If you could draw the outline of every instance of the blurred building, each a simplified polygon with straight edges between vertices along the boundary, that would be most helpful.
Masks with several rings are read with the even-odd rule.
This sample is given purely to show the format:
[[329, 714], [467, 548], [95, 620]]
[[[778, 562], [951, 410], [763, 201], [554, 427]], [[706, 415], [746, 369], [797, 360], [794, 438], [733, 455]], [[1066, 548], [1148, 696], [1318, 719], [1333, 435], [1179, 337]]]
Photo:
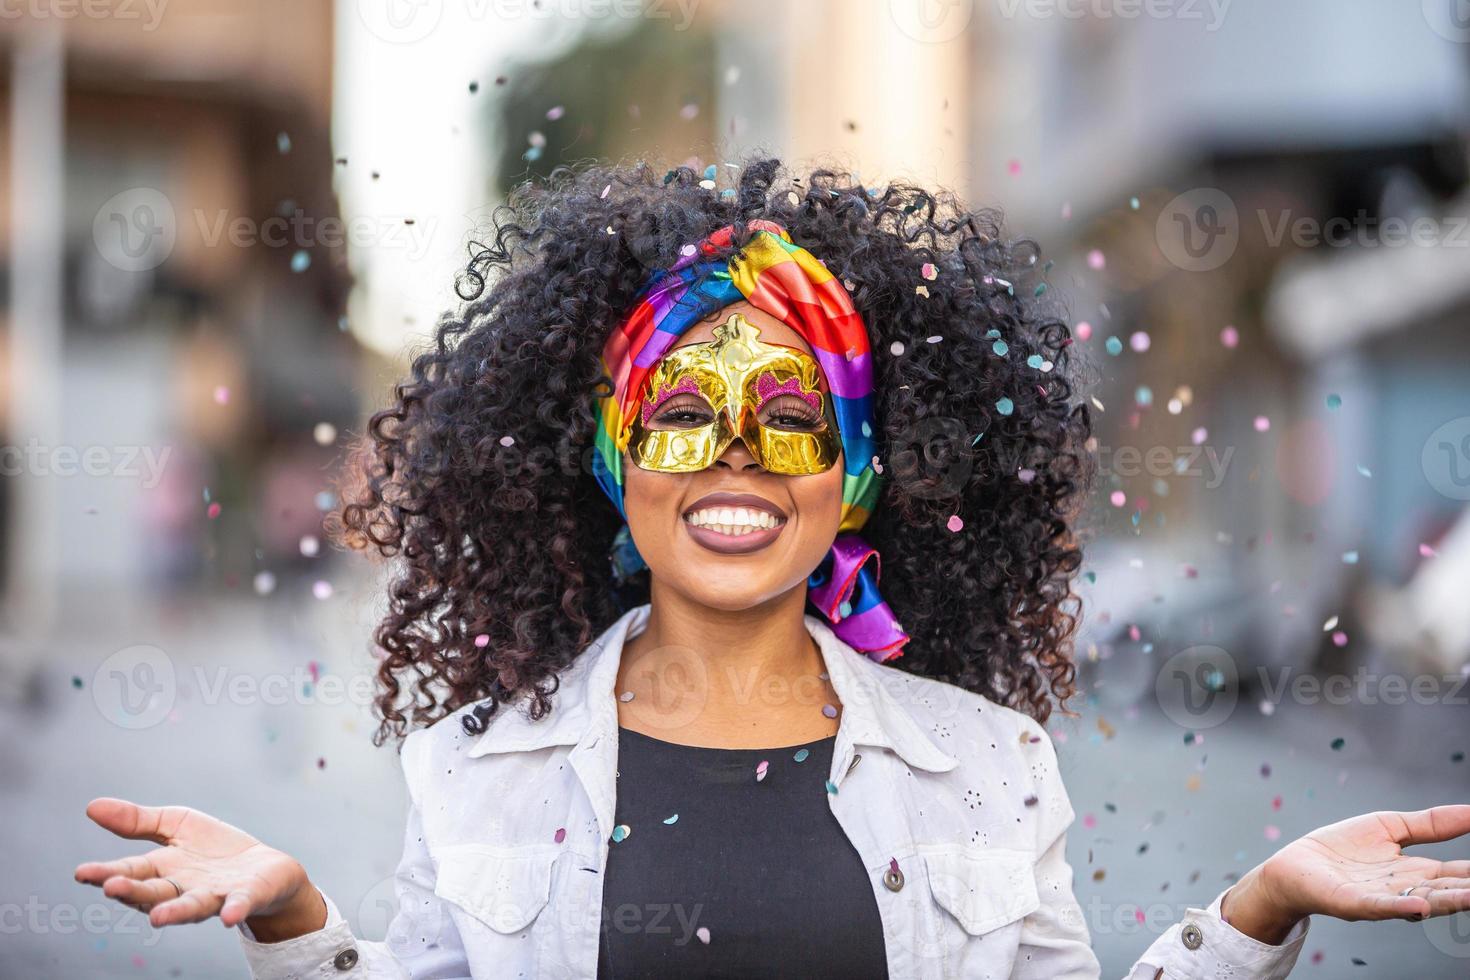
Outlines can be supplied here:
[[[325, 487], [334, 447], [312, 441], [316, 424], [358, 425], [352, 382], [362, 358], [338, 322], [346, 284], [344, 244], [330, 233], [337, 217], [329, 136], [332, 90], [333, 20], [331, 4], [264, 0], [208, 0], [186, 4], [102, 4], [100, 15], [48, 16], [44, 4], [0, 21], [2, 170], [8, 191], [0, 217], [0, 249], [9, 272], [4, 315], [4, 399], [0, 401], [0, 442], [10, 447], [1, 505], [6, 635], [36, 639], [57, 623], [104, 618], [135, 603], [188, 593], [249, 589], [256, 570], [285, 560], [272, 527], [288, 526], [291, 556], [302, 531], [320, 528], [315, 490]], [[291, 495], [269, 492], [283, 479], [297, 488]], [[28, 659], [17, 650], [8, 665]]]

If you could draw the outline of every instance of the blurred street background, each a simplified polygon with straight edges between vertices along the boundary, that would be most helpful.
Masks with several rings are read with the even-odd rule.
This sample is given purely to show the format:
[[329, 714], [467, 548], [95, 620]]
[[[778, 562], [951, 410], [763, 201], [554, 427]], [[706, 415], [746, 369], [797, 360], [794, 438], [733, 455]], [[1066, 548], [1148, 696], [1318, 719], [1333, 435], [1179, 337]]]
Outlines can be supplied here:
[[[446, 308], [472, 241], [512, 185], [592, 157], [724, 169], [748, 150], [851, 167], [870, 187], [896, 176], [949, 187], [1043, 245], [1049, 288], [1089, 365], [1100, 476], [1088, 519], [1077, 715], [1052, 722], [1078, 821], [1069, 839], [1077, 889], [1107, 977], [1119, 977], [1162, 929], [1296, 835], [1360, 812], [1470, 801], [1470, 138], [1470, 6], [1459, 0], [430, 0], [14, 0], [0, 9], [0, 742], [0, 977], [245, 977], [234, 937], [216, 924], [162, 932], [70, 878], [79, 860], [129, 852], [85, 821], [83, 806], [98, 794], [197, 805], [296, 855], [367, 936], [385, 932], [405, 805], [394, 751], [369, 744], [377, 571], [332, 549], [322, 530], [342, 454]], [[1296, 974], [1308, 977], [1470, 977], [1470, 915], [1421, 924], [1314, 922]]]

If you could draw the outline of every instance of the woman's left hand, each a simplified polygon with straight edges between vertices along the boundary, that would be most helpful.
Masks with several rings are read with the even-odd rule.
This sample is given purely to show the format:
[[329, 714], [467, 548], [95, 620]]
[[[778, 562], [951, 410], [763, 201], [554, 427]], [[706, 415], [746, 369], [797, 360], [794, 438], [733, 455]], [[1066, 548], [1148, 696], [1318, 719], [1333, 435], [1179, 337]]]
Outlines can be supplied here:
[[1470, 833], [1470, 805], [1447, 805], [1414, 812], [1385, 811], [1358, 816], [1318, 829], [1286, 846], [1246, 875], [1227, 893], [1220, 912], [1234, 929], [1263, 942], [1279, 945], [1297, 922], [1311, 914], [1323, 914], [1350, 921], [1398, 918], [1416, 920], [1470, 909], [1470, 860], [1443, 861], [1401, 853], [1404, 846], [1452, 840]]

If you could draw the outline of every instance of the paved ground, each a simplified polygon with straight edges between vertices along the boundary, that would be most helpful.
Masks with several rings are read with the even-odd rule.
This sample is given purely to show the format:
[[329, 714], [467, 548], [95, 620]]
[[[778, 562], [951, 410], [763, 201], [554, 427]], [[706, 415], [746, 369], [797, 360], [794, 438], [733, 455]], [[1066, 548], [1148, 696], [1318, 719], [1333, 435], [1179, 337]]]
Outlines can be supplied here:
[[[404, 801], [393, 751], [371, 747], [366, 709], [330, 681], [364, 676], [364, 586], [324, 602], [272, 600], [185, 607], [185, 611], [77, 609], [48, 648], [30, 700], [0, 711], [0, 739], [22, 750], [0, 753], [0, 810], [8, 833], [0, 859], [0, 973], [9, 978], [244, 977], [234, 938], [215, 925], [158, 932], [69, 878], [78, 860], [125, 852], [83, 818], [85, 801], [101, 794], [196, 804], [298, 855], [349, 915], [371, 935], [385, 928], [384, 883], [396, 860]], [[1454, 763], [1452, 753], [1470, 748], [1470, 713], [1464, 706], [1404, 709], [1284, 706], [1268, 718], [1247, 704], [1194, 742], [1151, 705], [1138, 712], [1101, 696], [1060, 728], [1062, 760], [1079, 820], [1069, 843], [1078, 889], [1107, 977], [1122, 976], [1137, 954], [1188, 905], [1205, 905], [1229, 880], [1273, 850], [1267, 827], [1278, 827], [1282, 841], [1353, 812], [1470, 800], [1470, 762]], [[1470, 927], [1317, 922], [1296, 976], [1458, 978], [1470, 977]], [[1137, 698], [1122, 684], [1099, 688], [1123, 703]], [[149, 700], [147, 692], [165, 690], [171, 666], [176, 697]], [[308, 585], [282, 583], [281, 590], [304, 593]]]

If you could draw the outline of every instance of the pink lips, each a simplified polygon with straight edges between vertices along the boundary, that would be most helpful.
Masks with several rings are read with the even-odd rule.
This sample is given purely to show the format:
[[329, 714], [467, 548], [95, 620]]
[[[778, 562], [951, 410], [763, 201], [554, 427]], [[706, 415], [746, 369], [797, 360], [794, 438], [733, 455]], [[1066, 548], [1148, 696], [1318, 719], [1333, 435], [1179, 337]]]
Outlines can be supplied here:
[[726, 534], [706, 527], [696, 526], [686, 521], [680, 521], [697, 544], [718, 553], [731, 555], [752, 553], [768, 546], [782, 533], [788, 515], [772, 502], [753, 494], [717, 492], [703, 496], [684, 510], [685, 514], [716, 507], [743, 507], [773, 515], [782, 522], [773, 527], [756, 529], [737, 535]]

